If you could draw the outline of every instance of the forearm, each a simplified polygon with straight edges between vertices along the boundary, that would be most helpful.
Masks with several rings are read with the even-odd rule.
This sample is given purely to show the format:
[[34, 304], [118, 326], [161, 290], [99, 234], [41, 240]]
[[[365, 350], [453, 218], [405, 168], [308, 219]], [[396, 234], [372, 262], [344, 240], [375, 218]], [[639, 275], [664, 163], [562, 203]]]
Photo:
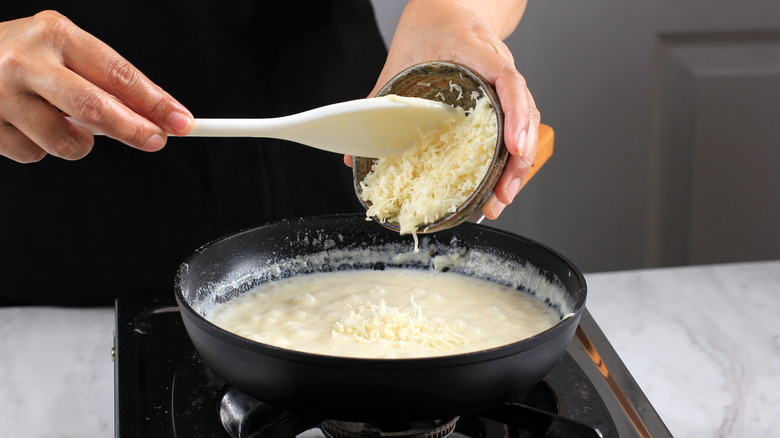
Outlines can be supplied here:
[[427, 23], [446, 22], [459, 22], [466, 26], [471, 25], [486, 26], [501, 40], [505, 39], [514, 31], [521, 19], [526, 8], [527, 0], [410, 0], [401, 18], [401, 25], [423, 25]]

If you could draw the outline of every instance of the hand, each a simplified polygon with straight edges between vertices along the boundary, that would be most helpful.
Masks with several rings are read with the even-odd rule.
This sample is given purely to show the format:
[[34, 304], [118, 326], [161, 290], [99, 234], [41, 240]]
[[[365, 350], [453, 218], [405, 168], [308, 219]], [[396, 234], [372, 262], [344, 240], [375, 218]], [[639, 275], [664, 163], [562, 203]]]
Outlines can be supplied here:
[[492, 1], [483, 0], [472, 2], [443, 0], [425, 1], [411, 0], [403, 13], [393, 39], [385, 66], [371, 95], [375, 95], [391, 78], [410, 66], [427, 61], [445, 61], [459, 63], [472, 69], [495, 86], [504, 111], [504, 138], [510, 157], [493, 195], [481, 210], [488, 219], [496, 219], [519, 191], [530, 170], [536, 154], [540, 114], [524, 79], [515, 67], [513, 56], [502, 40], [509, 36], [517, 25], [525, 9], [525, 1], [496, 0]]
[[35, 162], [49, 154], [69, 160], [82, 158], [92, 149], [94, 139], [88, 131], [69, 122], [64, 118], [66, 114], [130, 146], [147, 151], [157, 151], [165, 145], [168, 133], [183, 135], [192, 130], [193, 120], [190, 112], [104, 43], [79, 28], [60, 13], [45, 11], [31, 17], [0, 23], [0, 154], [19, 162]]

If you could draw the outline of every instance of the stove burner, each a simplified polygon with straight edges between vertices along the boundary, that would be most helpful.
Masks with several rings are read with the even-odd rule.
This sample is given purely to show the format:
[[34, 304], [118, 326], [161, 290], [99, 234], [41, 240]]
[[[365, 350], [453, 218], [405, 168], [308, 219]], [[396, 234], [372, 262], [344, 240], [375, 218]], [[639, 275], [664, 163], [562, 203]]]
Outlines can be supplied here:
[[393, 425], [380, 425], [368, 423], [349, 422], [330, 420], [325, 420], [321, 426], [327, 437], [332, 438], [447, 438], [454, 430], [459, 416], [449, 420], [441, 420], [421, 421], [407, 424]]
[[[313, 414], [289, 411], [271, 406], [227, 385], [219, 402], [219, 415], [223, 428], [231, 438], [289, 438], [298, 436], [315, 429], [317, 438], [446, 438], [452, 436], [482, 438], [506, 436], [504, 430], [513, 430], [520, 436], [554, 438], [584, 437], [603, 438], [602, 432], [596, 427], [560, 416], [557, 399], [547, 383], [541, 382], [510, 402], [492, 407], [478, 413], [448, 420], [433, 420], [408, 422], [374, 423], [344, 421], [327, 419]], [[522, 403], [531, 403], [534, 407], [528, 406]]]
[[220, 401], [219, 416], [225, 431], [233, 438], [260, 437], [292, 437], [312, 428], [319, 427], [327, 438], [447, 438], [455, 429], [458, 417], [448, 420], [433, 420], [381, 425], [369, 423], [327, 420], [315, 415], [298, 413], [276, 408], [247, 395], [238, 389], [230, 387], [224, 393]]
[[220, 401], [219, 416], [225, 431], [233, 438], [260, 437], [292, 437], [312, 428], [319, 427], [327, 438], [447, 438], [455, 429], [458, 417], [448, 420], [433, 420], [381, 425], [369, 423], [327, 420], [315, 415], [292, 412], [273, 407], [250, 396], [237, 389], [230, 387], [224, 393]]

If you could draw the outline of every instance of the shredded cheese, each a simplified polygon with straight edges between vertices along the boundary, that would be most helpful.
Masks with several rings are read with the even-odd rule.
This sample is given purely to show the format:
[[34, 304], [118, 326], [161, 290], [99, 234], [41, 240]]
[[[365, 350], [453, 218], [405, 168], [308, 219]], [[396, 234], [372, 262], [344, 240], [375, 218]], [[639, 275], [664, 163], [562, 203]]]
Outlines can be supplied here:
[[448, 351], [469, 343], [469, 339], [457, 333], [446, 323], [440, 320], [431, 320], [423, 314], [421, 305], [417, 304], [412, 296], [410, 307], [388, 307], [383, 298], [378, 305], [369, 302], [361, 305], [355, 309], [351, 309], [348, 315], [336, 323], [332, 332], [334, 336], [345, 335], [360, 343], [388, 342], [395, 348], [404, 348], [412, 346], [433, 351]]
[[452, 91], [457, 91], [458, 93], [456, 100], [460, 100], [463, 96], [463, 92], [462, 87], [458, 86], [460, 85], [455, 84], [451, 81], [449, 81], [449, 90]]
[[401, 234], [413, 234], [417, 251], [417, 230], [419, 226], [432, 223], [453, 212], [473, 194], [486, 174], [494, 154], [497, 135], [496, 115], [488, 97], [483, 95], [477, 101], [474, 109], [467, 112], [467, 116], [459, 122], [454, 122], [444, 131], [422, 133], [419, 142], [400, 156], [378, 159], [361, 183], [361, 197], [368, 204], [367, 217], [375, 217], [382, 222], [391, 221], [398, 222]]

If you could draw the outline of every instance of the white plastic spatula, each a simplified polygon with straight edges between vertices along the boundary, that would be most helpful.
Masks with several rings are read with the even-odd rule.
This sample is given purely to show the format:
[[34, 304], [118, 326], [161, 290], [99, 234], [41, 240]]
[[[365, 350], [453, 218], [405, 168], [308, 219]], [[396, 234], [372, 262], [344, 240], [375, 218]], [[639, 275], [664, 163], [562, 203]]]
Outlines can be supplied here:
[[[262, 119], [195, 119], [193, 131], [187, 137], [256, 137], [285, 139], [335, 153], [365, 157], [382, 157], [399, 155], [419, 139], [421, 131], [444, 128], [450, 122], [465, 117], [464, 110], [439, 102], [418, 98], [390, 95], [381, 97], [355, 100], [330, 105], [283, 117]], [[73, 124], [84, 125], [72, 119]]]

